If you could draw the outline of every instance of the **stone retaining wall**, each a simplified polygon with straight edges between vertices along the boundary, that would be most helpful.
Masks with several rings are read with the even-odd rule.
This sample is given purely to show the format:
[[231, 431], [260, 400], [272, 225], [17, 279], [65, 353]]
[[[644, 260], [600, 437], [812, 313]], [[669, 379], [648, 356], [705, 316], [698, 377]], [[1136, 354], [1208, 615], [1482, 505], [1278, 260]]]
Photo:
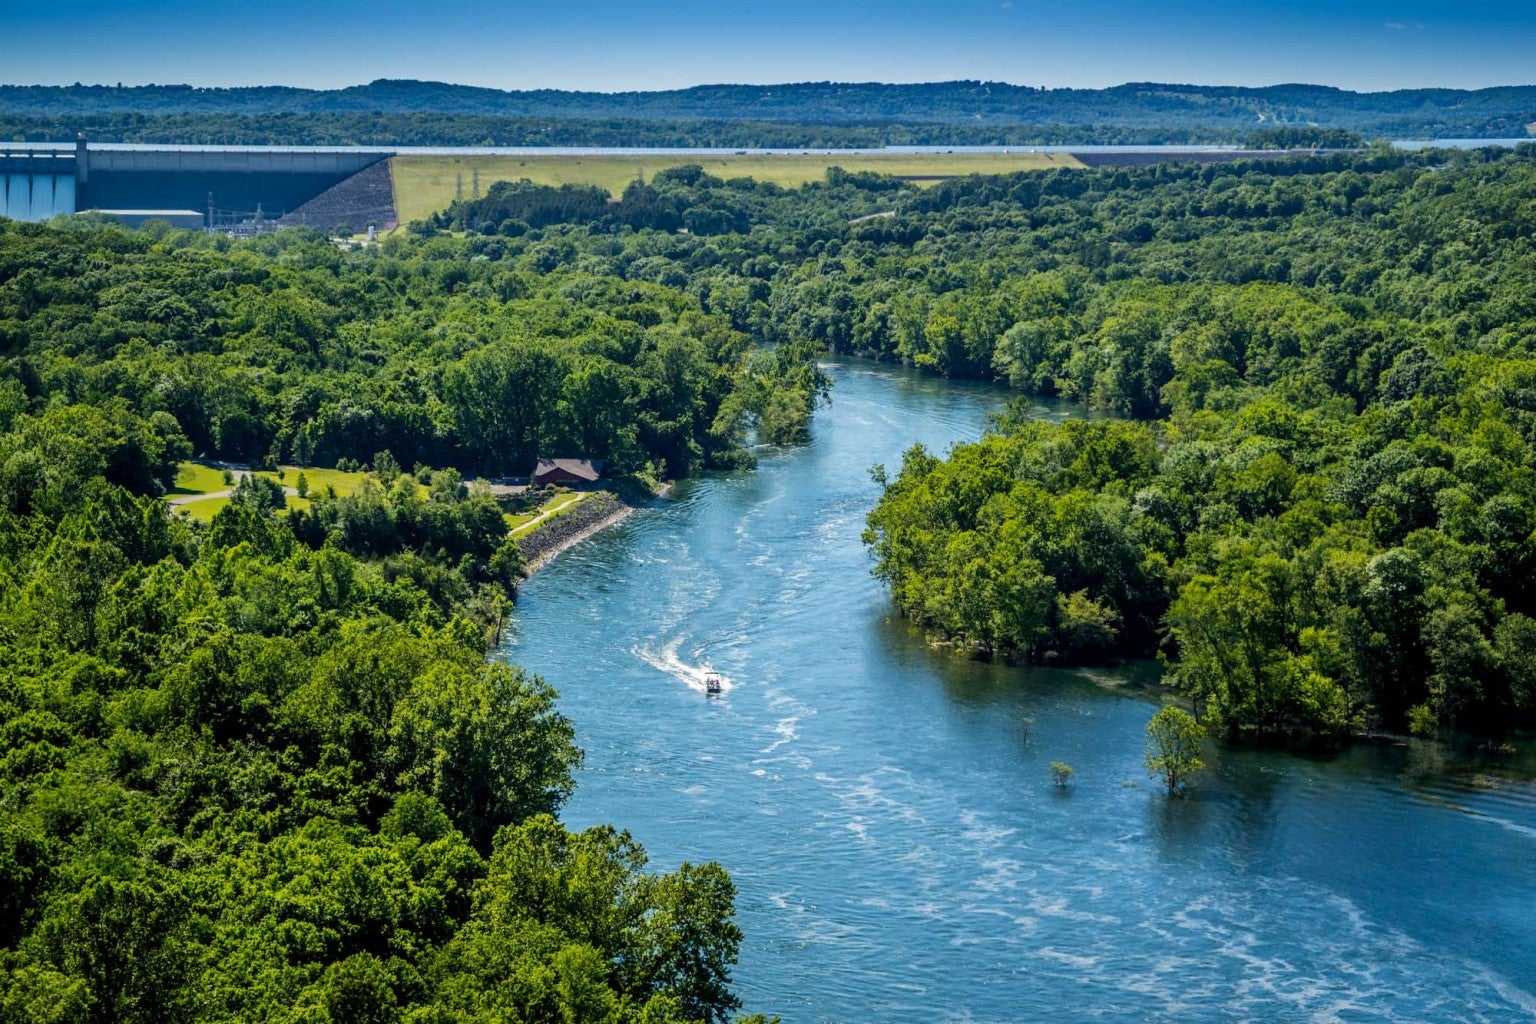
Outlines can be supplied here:
[[613, 496], [605, 493], [591, 496], [582, 501], [574, 510], [554, 517], [541, 527], [518, 539], [517, 543], [531, 572], [541, 562], [587, 534], [592, 532], [630, 512], [632, 508]]

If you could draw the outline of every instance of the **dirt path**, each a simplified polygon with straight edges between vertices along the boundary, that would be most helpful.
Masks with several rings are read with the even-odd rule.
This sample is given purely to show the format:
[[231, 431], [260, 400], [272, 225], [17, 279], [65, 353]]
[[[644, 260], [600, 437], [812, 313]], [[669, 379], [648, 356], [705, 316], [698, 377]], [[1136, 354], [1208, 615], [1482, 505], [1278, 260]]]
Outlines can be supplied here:
[[568, 497], [557, 505], [553, 503], [540, 511], [539, 515], [532, 519], [515, 527], [510, 531], [509, 536], [514, 537], [521, 536], [533, 531], [545, 520], [579, 502], [586, 498], [586, 492], [581, 492]]

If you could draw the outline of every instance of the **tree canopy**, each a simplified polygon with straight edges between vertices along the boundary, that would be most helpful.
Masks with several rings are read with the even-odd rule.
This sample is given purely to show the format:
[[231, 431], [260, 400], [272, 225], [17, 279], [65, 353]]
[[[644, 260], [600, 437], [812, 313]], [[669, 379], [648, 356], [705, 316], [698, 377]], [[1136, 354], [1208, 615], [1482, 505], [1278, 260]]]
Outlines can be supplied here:
[[901, 265], [843, 251], [842, 274], [803, 278], [798, 293], [847, 288], [849, 318], [820, 332], [838, 344], [950, 373], [1000, 377], [1022, 392], [1079, 400], [1121, 419], [1047, 424], [1015, 409], [984, 439], [940, 457], [914, 448], [891, 478], [865, 535], [898, 604], [916, 619], [970, 647], [1029, 658], [1067, 660], [1162, 654], [1169, 676], [1233, 733], [1341, 737], [1363, 729], [1442, 725], [1502, 731], [1536, 714], [1532, 677], [1535, 427], [1528, 399], [1536, 334], [1535, 165], [1527, 149], [1404, 158], [1387, 152], [1271, 163], [977, 179], [935, 187], [878, 230], [905, 233], [915, 257]]
[[[650, 873], [643, 849], [612, 827], [570, 832], [556, 820], [582, 753], [543, 681], [488, 657], [522, 568], [501, 510], [487, 488], [467, 485], [459, 472], [526, 473], [535, 455], [576, 453], [608, 459], [617, 472], [672, 476], [749, 463], [748, 441], [802, 432], [826, 385], [806, 348], [759, 353], [746, 335], [681, 289], [588, 266], [566, 239], [409, 238], [350, 254], [303, 230], [242, 242], [176, 232], [128, 232], [78, 217], [47, 226], [0, 223], [0, 696], [0, 1023], [250, 1022], [724, 1021], [739, 1005], [729, 983], [739, 944], [731, 879], [714, 863]], [[165, 499], [192, 455], [252, 464], [371, 465], [356, 494], [312, 486], [292, 511], [276, 480], [243, 474], [208, 524], [175, 512]]]

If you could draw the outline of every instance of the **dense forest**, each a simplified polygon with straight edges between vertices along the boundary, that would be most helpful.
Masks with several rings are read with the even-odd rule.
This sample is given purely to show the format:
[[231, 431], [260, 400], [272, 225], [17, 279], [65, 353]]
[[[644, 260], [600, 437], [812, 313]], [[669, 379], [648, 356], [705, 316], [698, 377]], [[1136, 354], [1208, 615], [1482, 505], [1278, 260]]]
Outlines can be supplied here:
[[438, 218], [437, 228], [519, 234], [530, 224], [579, 223], [589, 239], [640, 229], [686, 227], [665, 256], [627, 269], [688, 290], [764, 344], [812, 342], [833, 352], [895, 360], [940, 374], [1001, 380], [1025, 394], [1079, 401], [1114, 418], [1047, 427], [1016, 410], [985, 440], [941, 459], [919, 449], [893, 470], [867, 537], [898, 604], [917, 621], [980, 652], [1066, 663], [1158, 654], [1207, 715], [1241, 734], [1341, 737], [1366, 729], [1505, 728], [1536, 712], [1536, 598], [1527, 581], [1536, 562], [1531, 339], [1536, 336], [1536, 146], [1513, 151], [1336, 154], [1231, 163], [1049, 172], [955, 180], [925, 189], [832, 170], [826, 184], [791, 191], [682, 169], [633, 186], [614, 204], [577, 189], [507, 184]]
[[804, 425], [815, 396], [805, 391], [796, 417], [763, 418], [779, 364], [754, 357], [748, 338], [674, 288], [582, 269], [574, 248], [557, 240], [400, 240], [380, 250], [343, 253], [316, 234], [290, 233], [236, 247], [223, 238], [176, 232], [161, 239], [89, 226], [85, 216], [60, 229], [9, 225], [0, 236], [0, 347], [31, 405], [120, 403], [140, 417], [164, 413], [194, 454], [234, 461], [334, 465], [341, 457], [364, 463], [385, 449], [402, 465], [455, 466], [467, 473], [516, 474], [542, 452], [579, 451], [630, 471], [652, 469], [659, 478], [743, 464], [748, 430], [789, 441]]
[[[647, 874], [644, 850], [613, 828], [570, 833], [555, 820], [582, 755], [543, 682], [489, 658], [523, 567], [497, 502], [459, 473], [526, 472], [535, 454], [586, 453], [645, 480], [749, 463], [746, 441], [799, 437], [826, 383], [803, 351], [764, 352], [685, 292], [589, 265], [561, 239], [407, 238], [349, 253], [304, 230], [242, 242], [184, 232], [123, 230], [80, 217], [45, 226], [0, 222], [0, 804], [0, 1022], [215, 1021], [724, 1021], [738, 1005], [728, 986], [738, 944], [731, 880], [713, 863]], [[174, 514], [163, 498], [192, 455], [256, 464], [369, 462], [377, 471], [356, 495], [312, 494], [308, 509], [287, 512], [275, 482], [247, 475], [208, 525]]]
[[952, 182], [910, 199], [904, 213], [868, 229], [873, 244], [799, 273], [778, 314], [784, 329], [951, 374], [1000, 377], [1027, 394], [1078, 399], [1121, 419], [1044, 426], [1018, 408], [985, 439], [939, 458], [915, 448], [892, 475], [866, 536], [899, 605], [918, 621], [979, 650], [1071, 662], [1161, 652], [1171, 681], [1234, 734], [1336, 737], [1371, 728], [1428, 732], [1441, 725], [1500, 732], [1536, 712], [1536, 476], [1536, 148], [1517, 152], [1360, 157]]
[[203, 88], [175, 85], [0, 86], [0, 113], [31, 115], [131, 113], [153, 114], [426, 113], [589, 119], [685, 120], [700, 119], [784, 121], [810, 123], [871, 122], [962, 124], [980, 121], [1003, 124], [1109, 124], [1166, 129], [1200, 125], [1233, 125], [1249, 130], [1265, 126], [1313, 124], [1375, 132], [1376, 126], [1419, 126], [1436, 134], [1450, 126], [1481, 136], [1492, 124], [1506, 124], [1515, 136], [1536, 116], [1536, 85], [1470, 89], [1414, 89], [1365, 93], [1305, 84], [1253, 87], [1133, 83], [1103, 89], [1045, 88], [976, 81], [906, 84], [816, 82], [768, 85], [704, 85], [669, 91], [596, 93], [553, 90], [510, 91], [412, 80], [379, 80], [333, 91], [281, 87]]
[[[1004, 381], [1021, 395], [985, 438], [942, 455], [915, 449], [888, 471], [866, 538], [899, 606], [924, 626], [990, 655], [1073, 663], [1158, 653], [1204, 714], [1238, 735], [1340, 737], [1365, 729], [1505, 728], [1530, 720], [1536, 700], [1536, 362], [1536, 150], [1365, 153], [964, 178], [929, 187], [840, 170], [797, 190], [676, 168], [609, 198], [590, 189], [507, 182], [375, 246], [346, 249], [302, 228], [242, 241], [153, 227], [133, 233], [80, 215], [44, 225], [0, 224], [0, 590], [0, 1022], [725, 1020], [738, 1007], [729, 982], [738, 947], [731, 879], [715, 864], [650, 874], [639, 846], [612, 828], [569, 833], [554, 816], [571, 791], [578, 741], [542, 681], [487, 659], [523, 567], [493, 498], [466, 478], [523, 472], [535, 454], [579, 451], [646, 480], [750, 465], [752, 442], [802, 439], [827, 386], [817, 352], [898, 360], [929, 372]], [[249, 476], [207, 525], [173, 514], [164, 499], [180, 462], [196, 455], [258, 465], [369, 463], [377, 473], [359, 492], [286, 513], [273, 485]], [[1052, 426], [1030, 416], [1029, 396], [1082, 402], [1098, 415]]]
[[[92, 142], [170, 145], [552, 147], [571, 146], [729, 149], [872, 148], [911, 146], [1215, 145], [1247, 144], [1256, 148], [1350, 148], [1364, 145], [1363, 137], [1346, 129], [1299, 126], [1255, 131], [1240, 126], [1126, 127], [1111, 125], [971, 125], [872, 123], [863, 124], [722, 120], [679, 121], [619, 119], [590, 120], [430, 113], [190, 114], [154, 115], [134, 114], [62, 115], [34, 117], [0, 114], [0, 141], [58, 143], [84, 133]], [[1516, 130], [1515, 126], [1484, 126], [1483, 130]]]
[[952, 82], [902, 85], [871, 83], [801, 83], [769, 86], [711, 85], [671, 91], [590, 93], [543, 90], [513, 92], [429, 82], [382, 80], [331, 91], [274, 87], [218, 89], [171, 85], [0, 86], [0, 140], [59, 141], [82, 131], [101, 141], [159, 143], [355, 145], [567, 145], [758, 147], [856, 147], [902, 145], [989, 145], [1242, 143], [1254, 130], [1332, 128], [1373, 138], [1518, 138], [1536, 121], [1536, 86], [1515, 86], [1475, 90], [1425, 89], [1362, 93], [1304, 84], [1255, 88], [1135, 83], [1104, 89], [1045, 89], [991, 82]]
[[[170, 145], [552, 147], [564, 146], [753, 149], [878, 148], [896, 146], [1000, 146], [1242, 144], [1253, 136], [1247, 126], [1127, 127], [1109, 124], [1075, 125], [1040, 124], [834, 123], [708, 119], [686, 120], [588, 119], [436, 113], [394, 113], [160, 114], [122, 113], [87, 115], [65, 112], [41, 117], [0, 113], [0, 141], [58, 143], [84, 133], [93, 142]], [[1312, 146], [1313, 129], [1296, 128], [1309, 140], [1301, 144]], [[1512, 126], [1485, 126], [1480, 130], [1519, 131]]]

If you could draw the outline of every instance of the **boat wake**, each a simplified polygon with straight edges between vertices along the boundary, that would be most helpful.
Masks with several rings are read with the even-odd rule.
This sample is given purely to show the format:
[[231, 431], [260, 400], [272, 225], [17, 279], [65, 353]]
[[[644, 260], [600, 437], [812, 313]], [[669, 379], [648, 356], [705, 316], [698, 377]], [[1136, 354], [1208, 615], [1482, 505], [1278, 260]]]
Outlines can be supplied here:
[[677, 638], [666, 645], [658, 652], [649, 649], [637, 647], [632, 650], [634, 654], [656, 669], [673, 677], [699, 693], [706, 693], [706, 679], [712, 673], [719, 679], [721, 691], [726, 693], [734, 687], [729, 678], [704, 664], [695, 665], [684, 662], [678, 654], [682, 644], [682, 638]]

